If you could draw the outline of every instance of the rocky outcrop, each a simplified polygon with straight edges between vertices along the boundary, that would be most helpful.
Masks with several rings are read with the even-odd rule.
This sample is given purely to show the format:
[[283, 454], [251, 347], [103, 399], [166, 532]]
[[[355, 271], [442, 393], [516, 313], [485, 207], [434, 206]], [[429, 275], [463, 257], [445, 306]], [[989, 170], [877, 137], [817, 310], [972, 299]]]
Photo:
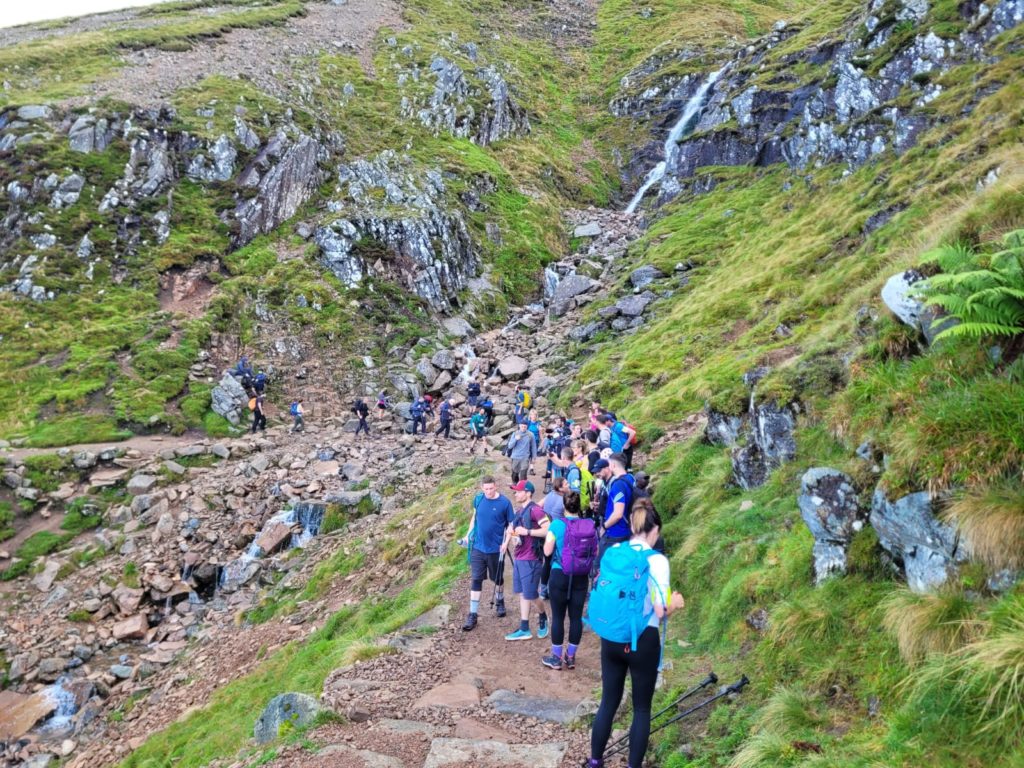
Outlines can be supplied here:
[[771, 470], [795, 458], [796, 454], [795, 432], [797, 408], [795, 404], [780, 407], [774, 402], [755, 404], [752, 396], [747, 416], [747, 440], [745, 445], [734, 447], [732, 451], [733, 481], [743, 489], [755, 488], [765, 483]]
[[[850, 20], [834, 38], [809, 42], [808, 47], [780, 56], [773, 51], [801, 30], [780, 21], [769, 35], [740, 51], [727, 62], [720, 81], [716, 83], [691, 135], [683, 140], [669, 161], [658, 202], [663, 203], [687, 187], [698, 193], [710, 189], [715, 181], [696, 182], [697, 170], [706, 166], [767, 165], [783, 162], [796, 169], [841, 162], [853, 170], [881, 152], [904, 153], [935, 120], [926, 106], [942, 92], [935, 77], [955, 66], [992, 55], [986, 44], [993, 36], [1024, 21], [1024, 1], [1002, 0], [994, 4], [961, 5], [963, 32], [943, 38], [930, 29], [930, 4], [913, 0], [872, 0], [858, 17]], [[671, 76], [671, 66], [704, 59], [704, 50], [684, 49], [674, 56], [658, 54], [622, 80], [621, 91], [610, 103], [615, 115], [646, 118], [654, 115], [657, 130], [667, 133], [669, 120], [697, 90], [702, 75]], [[640, 151], [625, 171], [629, 181], [637, 182], [652, 164], [658, 146], [654, 143]], [[917, 31], [894, 51], [890, 43], [909, 28]], [[807, 73], [794, 77], [794, 69]]]
[[439, 310], [449, 310], [452, 301], [479, 269], [480, 255], [461, 211], [447, 205], [444, 180], [438, 170], [418, 170], [410, 159], [388, 150], [371, 160], [360, 160], [339, 169], [339, 180], [348, 202], [333, 205], [336, 210], [344, 209], [348, 215], [316, 229], [313, 239], [320, 248], [322, 261], [347, 287], [356, 287], [369, 277], [394, 280]]
[[311, 724], [322, 708], [316, 698], [302, 693], [285, 693], [274, 697], [267, 705], [254, 726], [253, 736], [257, 744], [264, 744], [277, 739], [283, 726], [291, 728], [300, 728]]
[[921, 593], [934, 591], [940, 587], [956, 572], [958, 565], [967, 560], [968, 552], [954, 528], [939, 521], [933, 514], [931, 496], [926, 492], [913, 493], [890, 502], [881, 489], [875, 491], [870, 512], [870, 523], [877, 532], [881, 546], [902, 566], [908, 585], [912, 591]]
[[845, 573], [847, 552], [854, 534], [863, 527], [865, 516], [860, 508], [852, 478], [838, 470], [827, 468], [812, 468], [803, 475], [798, 503], [802, 517], [815, 539], [813, 551], [815, 579], [817, 584], [831, 576]]
[[247, 405], [249, 398], [241, 384], [231, 373], [224, 373], [219, 383], [211, 392], [211, 409], [226, 419], [233, 425], [237, 425], [241, 423], [243, 415], [247, 410]]
[[[483, 147], [506, 138], [528, 134], [531, 128], [527, 112], [514, 100], [508, 83], [494, 66], [477, 69], [471, 77], [457, 64], [444, 56], [438, 55], [431, 60], [429, 71], [434, 80], [434, 89], [424, 96], [404, 96], [402, 102], [403, 113], [408, 117], [413, 117], [436, 134], [444, 132], [460, 138], [468, 138]], [[419, 81], [419, 70], [399, 75], [399, 84]]]
[[244, 245], [260, 234], [268, 233], [295, 214], [300, 206], [306, 201], [326, 178], [326, 174], [320, 170], [320, 164], [328, 161], [330, 153], [327, 147], [311, 137], [301, 133], [293, 140], [284, 131], [280, 131], [266, 143], [242, 171], [238, 179], [239, 186], [256, 189], [256, 196], [239, 203], [232, 215], [239, 225], [234, 239], [236, 244]]

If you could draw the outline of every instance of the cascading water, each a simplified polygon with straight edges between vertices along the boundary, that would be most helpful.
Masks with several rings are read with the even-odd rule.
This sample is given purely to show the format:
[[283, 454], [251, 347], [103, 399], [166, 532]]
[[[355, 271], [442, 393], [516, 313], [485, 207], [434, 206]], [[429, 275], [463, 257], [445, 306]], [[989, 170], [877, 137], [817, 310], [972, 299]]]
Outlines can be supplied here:
[[45, 695], [54, 703], [55, 707], [53, 715], [47, 719], [40, 729], [43, 733], [56, 734], [69, 730], [72, 725], [71, 719], [78, 711], [78, 706], [75, 694], [64, 686], [72, 680], [67, 676], [63, 676], [44, 690]]
[[306, 502], [301, 502], [272, 516], [264, 525], [260, 534], [254, 538], [245, 552], [238, 558], [228, 563], [222, 568], [218, 586], [229, 591], [248, 582], [258, 573], [260, 566], [257, 561], [267, 555], [257, 543], [263, 533], [278, 525], [299, 526], [299, 530], [291, 535], [290, 547], [303, 547], [319, 532], [326, 509], [325, 505]]
[[678, 143], [692, 132], [705, 105], [709, 92], [722, 73], [721, 69], [708, 76], [694, 95], [687, 102], [679, 119], [670, 131], [664, 145], [664, 159], [648, 172], [644, 182], [625, 210], [626, 214], [634, 212], [650, 188], [661, 181], [678, 152]]
[[550, 266], [546, 266], [544, 273], [545, 298], [550, 300], [554, 296], [560, 282], [561, 277], [557, 271]]
[[462, 369], [456, 378], [455, 383], [466, 384], [472, 379], [472, 367], [473, 361], [477, 356], [470, 345], [464, 345], [458, 349], [465, 355], [466, 362]]

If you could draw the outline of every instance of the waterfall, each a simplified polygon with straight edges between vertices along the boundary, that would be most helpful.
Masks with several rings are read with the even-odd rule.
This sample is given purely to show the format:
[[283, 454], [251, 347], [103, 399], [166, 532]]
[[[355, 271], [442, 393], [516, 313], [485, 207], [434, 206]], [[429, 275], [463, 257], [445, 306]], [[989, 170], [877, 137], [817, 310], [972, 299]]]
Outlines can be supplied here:
[[722, 68], [708, 76], [694, 95], [687, 102], [679, 119], [670, 131], [664, 145], [664, 159], [648, 172], [644, 182], [625, 210], [626, 213], [633, 213], [649, 189], [661, 180], [678, 153], [678, 143], [691, 133], [704, 106], [709, 92], [722, 73]]
[[468, 384], [472, 378], [472, 365], [476, 355], [471, 346], [467, 344], [459, 348], [466, 358], [466, 362], [462, 369], [455, 379], [455, 383]]
[[544, 273], [545, 298], [549, 300], [554, 297], [561, 278], [558, 272], [550, 266], [546, 266]]
[[[290, 547], [303, 547], [319, 532], [326, 509], [325, 505], [306, 502], [301, 502], [272, 516], [263, 526], [261, 534], [276, 525], [281, 524], [292, 526], [298, 525], [301, 529], [291, 536]], [[223, 567], [218, 582], [219, 587], [237, 587], [247, 582], [254, 577], [259, 570], [258, 560], [267, 555], [257, 543], [261, 535], [257, 535], [243, 554]]]
[[71, 725], [71, 718], [77, 713], [78, 709], [75, 693], [64, 687], [72, 679], [66, 675], [59, 678], [55, 683], [43, 690], [45, 694], [55, 705], [55, 710], [52, 716], [46, 720], [40, 730], [44, 732], [57, 732], [67, 730]]

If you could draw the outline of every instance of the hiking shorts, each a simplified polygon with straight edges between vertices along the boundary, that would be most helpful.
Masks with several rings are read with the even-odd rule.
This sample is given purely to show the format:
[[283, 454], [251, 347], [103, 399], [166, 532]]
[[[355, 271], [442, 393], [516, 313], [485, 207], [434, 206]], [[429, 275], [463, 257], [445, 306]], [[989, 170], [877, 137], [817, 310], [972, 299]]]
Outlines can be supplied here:
[[499, 553], [486, 553], [474, 548], [470, 552], [471, 591], [481, 591], [484, 580], [489, 579], [497, 585], [503, 584], [503, 574], [501, 567]]
[[526, 599], [530, 600], [539, 599], [539, 587], [543, 565], [542, 561], [534, 560], [513, 560], [513, 591]]
[[527, 458], [523, 459], [513, 459], [511, 463], [511, 470], [513, 475], [518, 479], [525, 479], [527, 478], [530, 465], [530, 459]]

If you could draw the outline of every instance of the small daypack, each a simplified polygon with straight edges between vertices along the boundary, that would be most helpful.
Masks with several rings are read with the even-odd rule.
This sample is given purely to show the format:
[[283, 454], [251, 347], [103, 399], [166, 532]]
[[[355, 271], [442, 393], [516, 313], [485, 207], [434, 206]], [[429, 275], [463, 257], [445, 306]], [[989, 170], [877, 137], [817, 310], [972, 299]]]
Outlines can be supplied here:
[[654, 611], [645, 611], [645, 601], [648, 595], [650, 571], [649, 557], [658, 553], [634, 543], [621, 543], [608, 548], [601, 559], [599, 576], [589, 599], [589, 612], [585, 620], [599, 637], [617, 643], [629, 643], [631, 650], [636, 651], [638, 637], [644, 631]]
[[291, 404], [290, 409], [290, 415], [295, 416], [299, 415], [298, 406], [298, 401], [296, 401]]
[[[532, 512], [534, 508], [542, 509], [542, 507], [534, 502], [529, 502], [527, 505], [517, 516], [516, 524], [528, 529], [532, 529], [534, 525], [532, 517]], [[543, 549], [544, 539], [536, 537], [530, 537], [530, 542], [531, 548], [536, 559], [543, 561], [544, 557]]]
[[598, 536], [595, 522], [591, 519], [566, 517], [564, 521], [565, 525], [565, 533], [561, 550], [561, 559], [560, 564], [564, 573], [569, 576], [589, 575], [597, 557], [598, 549]]
[[248, 407], [250, 411], [254, 411], [256, 408], [257, 401], [255, 397], [252, 397], [248, 402]]
[[519, 393], [518, 400], [519, 404], [525, 409], [529, 409], [531, 407], [532, 399], [531, 394], [527, 391], [524, 390]]

